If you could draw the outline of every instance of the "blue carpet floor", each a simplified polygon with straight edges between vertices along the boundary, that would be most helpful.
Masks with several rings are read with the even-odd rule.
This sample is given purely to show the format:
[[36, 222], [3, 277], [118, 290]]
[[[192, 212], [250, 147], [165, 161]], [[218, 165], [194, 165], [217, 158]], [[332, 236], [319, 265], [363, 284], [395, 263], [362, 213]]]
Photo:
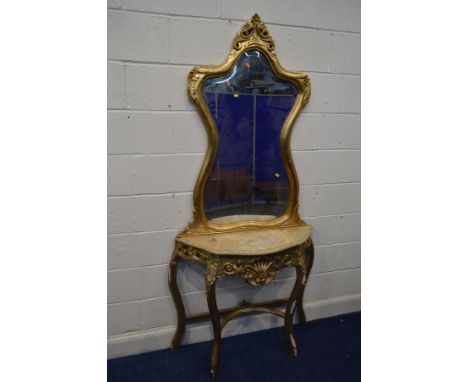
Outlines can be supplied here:
[[[298, 357], [294, 358], [288, 353], [284, 328], [282, 327], [241, 335], [223, 338], [216, 380], [224, 382], [277, 381], [349, 382], [360, 381], [360, 312], [325, 319], [310, 321], [303, 325], [294, 325], [294, 332], [298, 348]], [[186, 382], [199, 381], [213, 381], [209, 372], [209, 367], [212, 344], [211, 341], [179, 347], [176, 352], [165, 350], [110, 360], [108, 362], [108, 382], [151, 382], [182, 381]]]

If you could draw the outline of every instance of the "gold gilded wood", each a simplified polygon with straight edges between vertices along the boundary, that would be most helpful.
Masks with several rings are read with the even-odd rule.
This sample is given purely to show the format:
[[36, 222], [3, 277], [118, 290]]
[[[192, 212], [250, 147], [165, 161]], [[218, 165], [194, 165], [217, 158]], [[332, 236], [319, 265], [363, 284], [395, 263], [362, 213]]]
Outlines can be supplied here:
[[219, 256], [203, 250], [178, 243], [176, 247], [176, 255], [187, 260], [203, 263], [207, 265], [206, 278], [207, 287], [212, 285], [218, 278], [225, 276], [237, 275], [250, 285], [254, 286], [265, 285], [269, 284], [280, 270], [286, 267], [301, 267], [303, 273], [307, 273], [307, 268], [304, 258], [304, 252], [311, 247], [312, 243], [310, 238], [300, 245], [275, 254], [256, 256]]
[[[302, 299], [306, 282], [309, 276], [313, 260], [313, 244], [310, 237], [299, 245], [274, 254], [253, 256], [217, 255], [201, 249], [189, 246], [176, 240], [176, 246], [170, 263], [169, 282], [170, 289], [175, 303], [178, 317], [176, 330], [172, 342], [172, 350], [176, 350], [183, 334], [187, 321], [210, 317], [212, 323], [214, 338], [211, 359], [210, 373], [215, 376], [219, 358], [221, 343], [221, 331], [229, 321], [241, 314], [255, 312], [271, 313], [284, 319], [287, 339], [290, 352], [295, 356], [297, 355], [297, 348], [292, 329], [293, 317], [297, 308], [301, 322], [305, 321]], [[296, 267], [296, 281], [289, 299], [282, 299], [253, 304], [243, 301], [238, 307], [226, 309], [219, 311], [217, 306], [215, 286], [217, 281], [220, 277], [237, 275], [249, 284], [253, 286], [265, 285], [270, 283], [279, 271], [286, 267]], [[187, 317], [177, 282], [176, 271], [177, 264], [179, 259], [205, 264], [206, 268], [205, 277], [207, 303], [209, 308], [209, 313], [201, 313]], [[285, 312], [269, 307], [286, 304]], [[225, 316], [222, 320], [219, 316]]]
[[172, 341], [171, 346], [172, 352], [176, 350], [179, 344], [185, 329], [186, 317], [185, 310], [180, 291], [178, 287], [177, 280], [177, 263], [179, 259], [178, 256], [180, 246], [177, 242], [169, 265], [169, 278], [168, 278], [170, 290], [172, 296], [176, 307], [177, 315], [177, 322], [176, 331], [174, 335]]
[[[279, 299], [258, 302], [256, 303], [251, 303], [244, 300], [236, 306], [219, 310], [219, 316], [226, 316], [240, 310], [240, 309], [244, 310], [247, 308], [252, 308], [247, 311], [252, 312], [257, 311], [262, 308], [266, 308], [270, 307], [286, 305], [288, 301], [287, 297]], [[202, 320], [210, 318], [209, 312], [200, 312], [202, 313], [197, 313], [186, 316], [186, 321], [195, 321]], [[259, 309], [253, 309], [257, 307]]]
[[[266, 312], [284, 318], [286, 335], [291, 353], [297, 356], [297, 349], [292, 330], [293, 316], [297, 310], [301, 322], [305, 322], [303, 299], [304, 289], [312, 267], [314, 250], [309, 226], [302, 221], [298, 212], [298, 198], [299, 184], [290, 149], [290, 140], [293, 124], [310, 97], [310, 81], [306, 74], [288, 71], [281, 66], [275, 53], [275, 43], [262, 20], [256, 13], [242, 28], [233, 41], [231, 52], [223, 64], [216, 66], [199, 66], [191, 71], [188, 78], [188, 94], [198, 109], [204, 122], [208, 139], [208, 149], [194, 189], [193, 221], [176, 239], [175, 247], [169, 266], [169, 287], [177, 310], [177, 326], [172, 342], [172, 349], [176, 350], [181, 340], [187, 322], [209, 317], [212, 323], [214, 338], [210, 373], [215, 376], [221, 345], [221, 331], [229, 321], [243, 313]], [[289, 200], [284, 214], [278, 217], [230, 216], [208, 221], [204, 209], [204, 188], [218, 148], [219, 138], [215, 123], [203, 98], [202, 89], [204, 81], [210, 78], [224, 75], [231, 71], [240, 55], [251, 49], [260, 50], [266, 56], [274, 74], [279, 78], [294, 84], [298, 90], [295, 102], [283, 125], [280, 136], [281, 155], [289, 182]], [[296, 282], [289, 298], [255, 303], [242, 302], [239, 306], [218, 311], [215, 288], [217, 280], [221, 277], [237, 275], [251, 286], [267, 285], [272, 282], [279, 271], [286, 267], [294, 267], [296, 271]], [[209, 312], [187, 315], [177, 281], [177, 265], [182, 260], [204, 264], [206, 268], [205, 275], [206, 296]], [[285, 312], [272, 307], [286, 304]]]
[[292, 330], [292, 326], [293, 316], [299, 300], [305, 286], [306, 280], [306, 271], [303, 263], [295, 266], [296, 270], [296, 279], [295, 284], [286, 308], [285, 315], [285, 328], [286, 334], [288, 341], [291, 354], [296, 357], [297, 355], [297, 348], [295, 340], [293, 334]]
[[299, 299], [299, 303], [297, 307], [299, 319], [300, 323], [304, 324], [306, 322], [306, 318], [303, 306], [303, 298], [305, 287], [305, 283], [306, 283], [310, 273], [314, 260], [315, 255], [315, 251], [313, 243], [311, 239], [310, 238], [308, 239], [309, 243], [309, 244], [306, 250], [307, 251], [305, 279]]
[[286, 314], [282, 311], [276, 309], [272, 309], [268, 307], [263, 306], [255, 307], [243, 306], [227, 314], [221, 322], [221, 329], [223, 329], [226, 324], [233, 319], [238, 316], [242, 314], [254, 312], [258, 312], [269, 313], [277, 316], [284, 319]]
[[[201, 66], [193, 68], [188, 77], [188, 94], [198, 109], [206, 129], [208, 140], [207, 152], [195, 186], [193, 197], [193, 220], [179, 236], [219, 232], [236, 231], [262, 227], [262, 228], [301, 225], [305, 224], [301, 219], [298, 212], [298, 200], [299, 184], [290, 149], [290, 139], [293, 125], [300, 112], [309, 101], [311, 89], [309, 77], [302, 73], [289, 71], [282, 67], [275, 52], [275, 42], [259, 15], [255, 14], [242, 28], [233, 41], [231, 52], [223, 64], [216, 66]], [[215, 158], [219, 142], [218, 132], [214, 121], [203, 98], [202, 87], [205, 80], [227, 74], [232, 69], [240, 55], [247, 51], [253, 49], [260, 50], [265, 54], [274, 73], [277, 77], [292, 83], [297, 87], [298, 93], [294, 104], [284, 123], [280, 137], [280, 147], [282, 157], [288, 177], [290, 189], [288, 203], [284, 214], [267, 221], [250, 220], [227, 224], [221, 224], [207, 220], [204, 205], [204, 192], [209, 173]]]

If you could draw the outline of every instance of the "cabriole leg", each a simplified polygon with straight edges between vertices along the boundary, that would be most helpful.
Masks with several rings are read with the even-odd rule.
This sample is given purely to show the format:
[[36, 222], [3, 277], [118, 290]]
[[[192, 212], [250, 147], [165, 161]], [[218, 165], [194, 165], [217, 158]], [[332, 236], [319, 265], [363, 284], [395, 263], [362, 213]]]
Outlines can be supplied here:
[[306, 318], [303, 306], [303, 297], [306, 284], [310, 274], [314, 259], [314, 245], [312, 240], [310, 240], [310, 245], [307, 249], [306, 264], [306, 273], [305, 278], [306, 280], [301, 291], [300, 297], [298, 301], [298, 314], [300, 322], [300, 323], [304, 324], [306, 322]]
[[221, 343], [221, 329], [218, 308], [217, 306], [215, 289], [216, 283], [216, 275], [217, 263], [208, 263], [206, 277], [206, 296], [213, 328], [214, 339], [211, 360], [211, 366], [210, 371], [213, 378], [215, 377], [219, 356], [220, 347]]
[[[292, 328], [293, 318], [294, 312], [302, 291], [305, 284], [305, 274], [306, 272], [305, 267], [304, 260], [300, 262], [302, 263], [295, 266], [296, 270], [296, 281], [285, 311], [285, 328], [290, 352], [293, 356], [297, 357], [297, 348], [295, 340], [293, 335]], [[303, 260], [305, 258], [301, 255]]]
[[179, 244], [176, 244], [169, 266], [169, 285], [170, 291], [174, 301], [177, 313], [177, 324], [176, 331], [173, 337], [171, 347], [172, 351], [176, 350], [180, 342], [180, 340], [184, 332], [186, 323], [186, 319], [185, 310], [180, 292], [177, 281], [177, 264], [178, 258], [177, 253], [179, 248]]

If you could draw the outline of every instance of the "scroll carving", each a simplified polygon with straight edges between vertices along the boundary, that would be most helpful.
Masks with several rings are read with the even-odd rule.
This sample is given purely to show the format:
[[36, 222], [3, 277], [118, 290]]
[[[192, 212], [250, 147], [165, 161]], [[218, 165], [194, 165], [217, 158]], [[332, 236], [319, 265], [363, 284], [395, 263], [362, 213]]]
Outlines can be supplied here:
[[189, 74], [188, 79], [188, 89], [187, 87], [189, 97], [191, 98], [193, 102], [197, 103], [198, 101], [198, 94], [197, 89], [199, 85], [199, 84], [203, 77], [201, 73], [194, 68]]
[[243, 44], [247, 41], [249, 45], [252, 44], [259, 44], [264, 46], [271, 54], [275, 55], [275, 43], [270, 34], [266, 26], [257, 13], [255, 13], [251, 19], [245, 23], [241, 30], [237, 35], [234, 40], [232, 46], [233, 52], [238, 51], [242, 48]]
[[211, 285], [220, 277], [233, 275], [237, 275], [249, 284], [253, 286], [266, 285], [270, 283], [281, 269], [288, 267], [301, 267], [303, 272], [306, 273], [305, 256], [305, 251], [311, 246], [311, 241], [309, 238], [306, 242], [298, 246], [277, 254], [257, 256], [223, 256], [213, 255], [199, 249], [187, 246], [180, 246], [178, 250], [178, 256], [191, 261], [203, 263], [207, 265], [206, 278], [207, 285]]
[[265, 258], [255, 258], [249, 261], [237, 260], [223, 262], [223, 275], [232, 275], [237, 274], [245, 281], [252, 286], [267, 285], [275, 278], [277, 273], [283, 268], [296, 266], [305, 267], [305, 263], [303, 259], [305, 253], [301, 250], [297, 250], [296, 252], [291, 254], [287, 253]]
[[205, 277], [206, 281], [206, 285], [209, 286], [213, 284], [216, 280], [218, 276], [218, 271], [219, 263], [218, 259], [214, 258], [209, 258], [207, 264], [207, 269]]
[[302, 102], [304, 108], [309, 101], [311, 94], [311, 85], [310, 78], [307, 76], [306, 76], [303, 81], [304, 87], [304, 94]]

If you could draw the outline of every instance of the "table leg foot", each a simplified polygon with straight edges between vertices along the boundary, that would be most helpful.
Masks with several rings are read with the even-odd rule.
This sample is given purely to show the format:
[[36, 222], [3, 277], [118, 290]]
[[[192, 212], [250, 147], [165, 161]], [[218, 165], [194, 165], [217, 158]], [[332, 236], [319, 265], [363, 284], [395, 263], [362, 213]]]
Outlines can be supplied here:
[[213, 368], [210, 369], [210, 373], [213, 379], [215, 379], [216, 375], [216, 368], [211, 367]]

